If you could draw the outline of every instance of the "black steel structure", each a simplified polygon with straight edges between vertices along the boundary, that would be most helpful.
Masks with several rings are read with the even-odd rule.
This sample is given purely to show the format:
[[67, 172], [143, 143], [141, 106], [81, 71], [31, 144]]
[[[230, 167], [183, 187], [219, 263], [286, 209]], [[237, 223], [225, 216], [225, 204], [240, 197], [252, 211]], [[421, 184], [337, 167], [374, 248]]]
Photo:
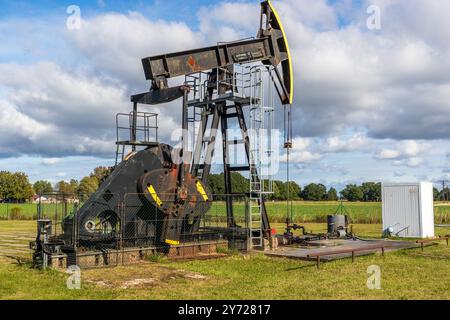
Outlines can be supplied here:
[[[272, 79], [282, 104], [292, 104], [293, 98], [293, 85], [292, 62], [286, 35], [276, 11], [269, 1], [263, 1], [261, 5], [260, 27], [256, 38], [224, 43], [209, 47], [149, 57], [142, 59], [146, 79], [152, 82], [150, 92], [133, 96], [131, 101], [140, 103], [155, 104], [162, 103], [183, 97], [182, 122], [183, 133], [186, 133], [188, 128], [187, 117], [188, 112], [187, 93], [191, 87], [184, 85], [172, 88], [168, 86], [167, 79], [210, 70], [208, 82], [209, 87], [207, 97], [202, 101], [204, 110], [201, 122], [201, 129], [197, 138], [197, 144], [193, 159], [186, 159], [182, 150], [186, 150], [187, 136], [182, 137], [183, 145], [179, 155], [189, 162], [191, 176], [200, 178], [203, 184], [207, 184], [219, 126], [222, 134], [225, 192], [229, 195], [226, 199], [228, 228], [236, 228], [233, 216], [233, 201], [231, 185], [231, 171], [249, 171], [253, 183], [260, 183], [258, 174], [250, 163], [250, 143], [243, 108], [252, 102], [248, 99], [236, 101], [231, 105], [227, 104], [227, 99], [213, 99], [213, 95], [222, 96], [233, 87], [233, 65], [260, 62], [268, 66], [272, 66], [275, 74]], [[228, 146], [233, 142], [228, 140], [227, 134], [228, 124], [233, 118], [237, 120], [242, 133], [242, 143], [244, 144], [248, 166], [231, 167], [228, 158], [229, 153]], [[261, 202], [263, 231], [269, 236], [270, 227], [265, 204]], [[204, 163], [200, 165], [200, 155], [203, 141], [207, 128], [212, 134], [207, 142]], [[185, 174], [183, 165], [179, 173], [178, 194], [185, 194], [184, 178]], [[207, 124], [211, 123], [208, 129]]]
[[[273, 69], [272, 79], [282, 104], [291, 104], [293, 97], [292, 63], [287, 40], [278, 15], [269, 0], [261, 4], [261, 22], [256, 38], [224, 43], [209, 47], [155, 56], [142, 59], [146, 79], [151, 81], [151, 89], [147, 92], [131, 96], [133, 107], [131, 113], [123, 115], [129, 123], [129, 138], [117, 140], [117, 164], [110, 176], [102, 183], [98, 191], [89, 198], [74, 215], [67, 216], [63, 223], [63, 234], [58, 237], [56, 243], [69, 242], [75, 232], [77, 236], [77, 245], [105, 246], [114, 245], [121, 239], [121, 246], [134, 246], [136, 241], [123, 241], [117, 230], [126, 230], [132, 239], [152, 239], [152, 243], [145, 244], [167, 247], [178, 245], [189, 235], [199, 233], [201, 219], [209, 209], [213, 200], [208, 184], [208, 176], [211, 170], [211, 163], [217, 139], [222, 139], [226, 196], [226, 210], [227, 222], [223, 233], [239, 228], [235, 220], [233, 209], [233, 191], [231, 187], [231, 171], [249, 171], [253, 184], [261, 183], [258, 172], [252, 166], [250, 156], [250, 143], [247, 125], [243, 109], [252, 103], [251, 98], [233, 99], [221, 98], [234, 88], [233, 80], [234, 66], [259, 62]], [[149, 134], [150, 130], [157, 129], [158, 124], [150, 124], [149, 119], [155, 118], [154, 114], [140, 112], [138, 106], [162, 104], [182, 98], [182, 125], [183, 131], [182, 146], [178, 149], [158, 142], [156, 137]], [[189, 120], [188, 112], [191, 102], [187, 99], [191, 88], [188, 84], [169, 88], [167, 79], [191, 74], [206, 71], [208, 79], [204, 100], [195, 102], [202, 110], [201, 128], [198, 133], [196, 148], [192, 154], [187, 151], [188, 140], [187, 135]], [[233, 167], [228, 164], [229, 146], [238, 142], [227, 138], [227, 129], [232, 119], [237, 120], [242, 134], [248, 166]], [[262, 231], [266, 237], [270, 237], [270, 227], [265, 206], [262, 200]], [[126, 211], [121, 205], [125, 196], [134, 193], [140, 195], [133, 198], [135, 210]], [[211, 133], [208, 141], [204, 141], [207, 128]], [[131, 153], [125, 154], [125, 147], [131, 147]], [[217, 137], [217, 131], [220, 127], [222, 133], [221, 138]], [[200, 163], [201, 152], [205, 154], [204, 161]], [[125, 128], [117, 123], [117, 130]], [[71, 251], [64, 244], [62, 250]], [[141, 119], [145, 125], [138, 125]], [[146, 218], [141, 217], [145, 210]], [[143, 133], [145, 138], [137, 137]]]

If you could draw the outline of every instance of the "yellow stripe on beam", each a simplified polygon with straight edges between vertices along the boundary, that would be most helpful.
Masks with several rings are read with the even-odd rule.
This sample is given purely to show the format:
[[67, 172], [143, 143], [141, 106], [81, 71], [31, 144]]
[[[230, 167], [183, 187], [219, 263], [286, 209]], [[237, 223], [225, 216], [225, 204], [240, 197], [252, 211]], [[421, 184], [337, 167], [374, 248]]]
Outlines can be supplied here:
[[173, 245], [177, 245], [181, 243], [178, 241], [166, 239], [165, 242], [166, 244]]
[[157, 194], [153, 186], [151, 185], [147, 188], [150, 194], [155, 202], [158, 206], [162, 206], [163, 203]]
[[208, 201], [208, 197], [201, 183], [199, 182], [201, 181], [197, 181], [196, 186], [197, 186], [197, 190], [202, 196], [204, 200], [204, 201]]
[[268, 0], [268, 4], [269, 4], [271, 10], [275, 16], [275, 17], [278, 22], [280, 28], [283, 35], [283, 38], [286, 46], [288, 58], [290, 74], [290, 91], [289, 104], [293, 104], [294, 83], [293, 76], [293, 68], [291, 55], [289, 46], [285, 31], [282, 24], [279, 16], [277, 11], [276, 10], [273, 6], [270, 0]]

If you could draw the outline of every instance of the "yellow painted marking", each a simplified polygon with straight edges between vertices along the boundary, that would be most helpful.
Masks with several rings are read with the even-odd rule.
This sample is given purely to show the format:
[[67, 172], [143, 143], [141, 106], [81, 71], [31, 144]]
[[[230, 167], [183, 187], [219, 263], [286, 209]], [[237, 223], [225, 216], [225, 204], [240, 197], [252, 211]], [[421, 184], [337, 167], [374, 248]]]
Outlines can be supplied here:
[[124, 161], [126, 161], [133, 157], [136, 153], [137, 152], [131, 152], [124, 157]]
[[197, 190], [202, 196], [204, 200], [204, 201], [208, 201], [208, 197], [201, 183], [199, 182], [201, 181], [197, 181], [196, 186], [197, 186]]
[[165, 242], [166, 244], [173, 245], [177, 245], [181, 242], [178, 241], [166, 239]]
[[293, 102], [294, 85], [293, 74], [293, 68], [290, 50], [288, 42], [285, 31], [282, 24], [279, 16], [278, 13], [271, 3], [271, 2], [272, 1], [268, 0], [268, 3], [275, 17], [278, 22], [280, 28], [283, 35], [283, 38], [286, 46], [288, 58], [290, 74], [290, 92], [289, 103], [292, 104]]
[[147, 188], [154, 201], [155, 201], [158, 206], [162, 206], [163, 203], [157, 194], [153, 186], [151, 185]]

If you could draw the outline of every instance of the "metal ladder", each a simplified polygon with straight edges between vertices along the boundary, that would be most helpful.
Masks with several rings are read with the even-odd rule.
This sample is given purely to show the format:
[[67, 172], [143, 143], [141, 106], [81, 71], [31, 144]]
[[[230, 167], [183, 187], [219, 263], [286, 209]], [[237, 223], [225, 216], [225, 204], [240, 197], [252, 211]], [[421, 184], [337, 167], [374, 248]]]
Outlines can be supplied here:
[[249, 234], [250, 246], [252, 249], [257, 248], [262, 248], [264, 244], [262, 219], [263, 183], [259, 175], [262, 166], [261, 159], [262, 146], [261, 145], [261, 131], [264, 127], [263, 90], [261, 72], [259, 69], [251, 70], [250, 111], [250, 130], [249, 134], [250, 142], [250, 152], [249, 156], [250, 176], [249, 219]]
[[251, 71], [250, 110], [250, 186], [249, 222], [250, 242], [252, 248], [263, 248], [264, 244], [263, 223], [262, 219], [263, 213], [263, 203], [267, 195], [273, 193], [273, 184], [272, 157], [273, 153], [271, 140], [273, 125], [274, 101], [272, 87], [266, 80], [272, 76], [270, 70], [264, 69], [256, 68]]

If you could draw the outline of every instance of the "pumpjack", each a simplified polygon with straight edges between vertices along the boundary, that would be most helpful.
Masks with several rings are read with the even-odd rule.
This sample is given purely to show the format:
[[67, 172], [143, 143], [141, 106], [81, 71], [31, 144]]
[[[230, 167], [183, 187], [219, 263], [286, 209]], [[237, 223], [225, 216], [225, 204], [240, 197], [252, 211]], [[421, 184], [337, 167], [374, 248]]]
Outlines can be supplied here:
[[[281, 104], [290, 106], [293, 101], [293, 80], [292, 61], [286, 36], [278, 14], [270, 1], [263, 1], [261, 5], [260, 25], [256, 37], [202, 48], [173, 53], [163, 54], [141, 59], [146, 79], [152, 83], [148, 92], [130, 96], [133, 107], [130, 117], [131, 129], [130, 140], [117, 142], [119, 147], [129, 146], [132, 152], [125, 155], [95, 193], [79, 209], [76, 214], [68, 216], [63, 222], [63, 232], [53, 243], [62, 244], [63, 251], [77, 234], [77, 245], [83, 246], [104, 247], [117, 242], [121, 231], [121, 240], [124, 247], [148, 245], [170, 247], [181, 243], [198, 233], [201, 219], [211, 206], [213, 198], [208, 181], [219, 125], [222, 133], [227, 219], [228, 230], [239, 228], [234, 220], [231, 171], [249, 171], [253, 184], [261, 183], [256, 167], [251, 165], [251, 146], [244, 111], [245, 106], [251, 104], [251, 98], [234, 100], [232, 105], [219, 98], [234, 86], [229, 74], [233, 73], [234, 66], [260, 63], [264, 66], [273, 70], [271, 77]], [[138, 118], [143, 115], [138, 109], [138, 105], [159, 105], [182, 98], [182, 123], [183, 135], [180, 149], [163, 143], [138, 140]], [[172, 87], [168, 86], [168, 79], [198, 73], [205, 72], [208, 78], [204, 96], [197, 104], [203, 111], [194, 152], [187, 152], [188, 138], [186, 134], [188, 127], [188, 96], [192, 87], [187, 84]], [[226, 130], [230, 118], [237, 118], [242, 135], [248, 166], [236, 168], [231, 167], [227, 162], [228, 146]], [[270, 237], [270, 226], [264, 200], [260, 201], [263, 237]], [[135, 194], [126, 210], [122, 210], [120, 203], [129, 194]], [[210, 128], [211, 134], [206, 144], [203, 138]], [[38, 235], [37, 248], [42, 249], [41, 235]], [[203, 151], [204, 159], [200, 162], [200, 155]], [[48, 245], [46, 250], [52, 251]]]

